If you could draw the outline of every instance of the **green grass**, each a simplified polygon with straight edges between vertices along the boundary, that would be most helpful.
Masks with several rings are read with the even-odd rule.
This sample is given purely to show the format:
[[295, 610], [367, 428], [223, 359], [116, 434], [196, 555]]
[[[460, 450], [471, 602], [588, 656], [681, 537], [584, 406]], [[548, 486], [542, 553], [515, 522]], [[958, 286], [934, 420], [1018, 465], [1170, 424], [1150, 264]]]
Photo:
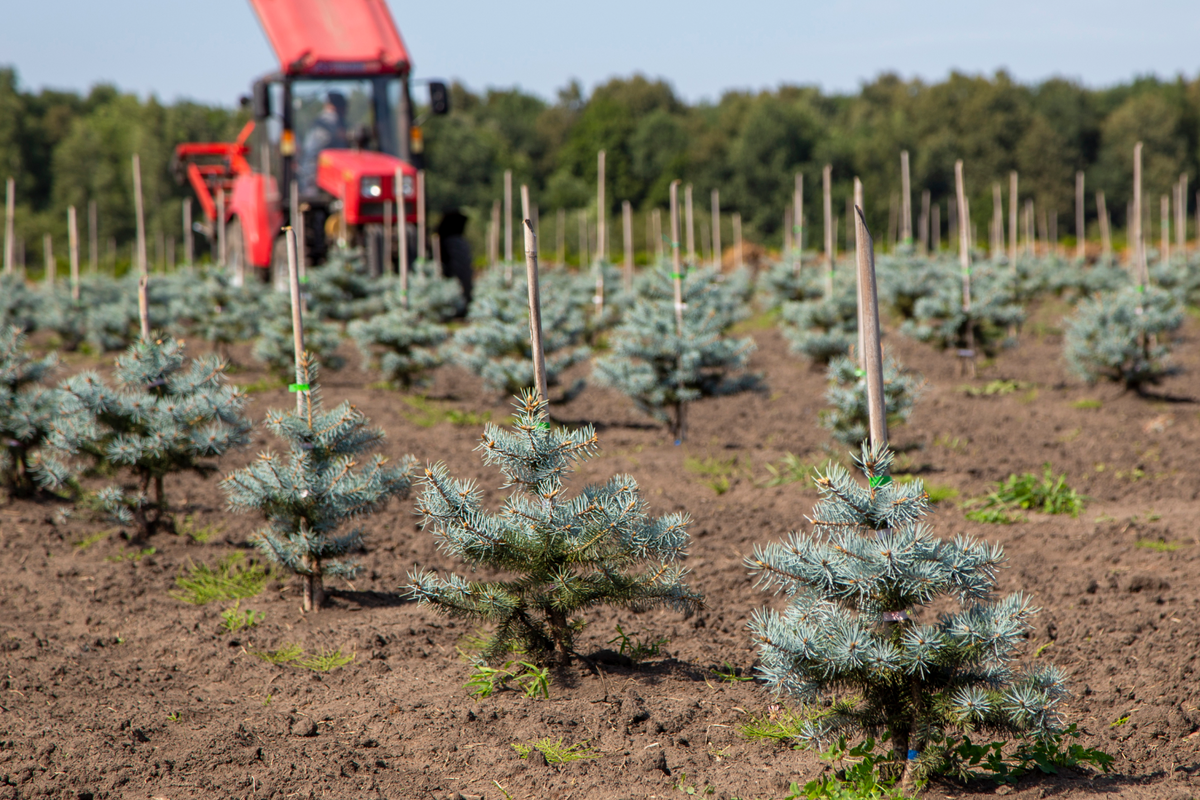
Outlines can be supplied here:
[[712, 670], [721, 681], [729, 683], [748, 682], [753, 680], [753, 676], [749, 674], [744, 674], [741, 669], [732, 665], [726, 661], [721, 668]]
[[432, 401], [422, 395], [413, 395], [399, 398], [413, 411], [402, 414], [406, 419], [423, 428], [431, 428], [443, 422], [448, 422], [453, 425], [475, 427], [479, 426], [491, 420], [490, 412], [479, 413], [450, 408]]
[[95, 533], [73, 544], [73, 547], [80, 552], [84, 551], [94, 544], [107, 538], [115, 529], [107, 529]]
[[195, 542], [203, 544], [207, 542], [224, 531], [224, 524], [216, 523], [202, 526], [198, 525], [195, 515], [188, 514], [181, 521], [177, 521], [175, 527], [176, 533], [187, 537]]
[[214, 601], [235, 600], [256, 596], [276, 577], [274, 570], [266, 567], [254, 561], [246, 562], [244, 553], [234, 552], [221, 559], [214, 568], [207, 565], [190, 562], [187, 571], [177, 576], [175, 582], [178, 589], [170, 593], [173, 598], [195, 605], [203, 605]]
[[624, 632], [620, 624], [616, 625], [617, 635], [608, 641], [609, 645], [617, 644], [619, 653], [628, 657], [632, 662], [636, 663], [647, 658], [659, 656], [663, 647], [669, 643], [669, 639], [664, 637], [644, 640], [639, 637], [629, 635]]
[[244, 394], [248, 395], [268, 391], [286, 386], [288, 382], [286, 379], [271, 376], [263, 378], [253, 382], [239, 386], [240, 391]]
[[[936, 504], [957, 498], [960, 494], [958, 490], [952, 486], [928, 482], [924, 482], [924, 488], [931, 503]], [[907, 484], [917, 479], [917, 476], [910, 474], [897, 474], [892, 477], [898, 484]]]
[[1148, 549], [1158, 552], [1167, 553], [1174, 552], [1185, 546], [1186, 543], [1178, 541], [1140, 540], [1135, 541], [1135, 547], [1139, 548]]
[[734, 324], [730, 329], [730, 335], [742, 335], [755, 331], [769, 330], [777, 327], [781, 309], [776, 309], [760, 313]]
[[288, 643], [273, 651], [253, 651], [252, 654], [264, 661], [279, 666], [292, 666], [317, 672], [328, 672], [346, 665], [355, 660], [355, 654], [344, 654], [340, 647], [333, 650], [323, 649], [317, 652], [306, 654], [298, 644]]
[[1088, 398], [1075, 401], [1071, 403], [1071, 406], [1076, 409], [1099, 409], [1104, 406], [1101, 400]]
[[956, 390], [971, 396], [1001, 396], [1033, 388], [1034, 384], [1028, 382], [1013, 380], [993, 380], [983, 386], [961, 385]]
[[770, 477], [761, 482], [761, 486], [774, 487], [812, 480], [819, 464], [805, 460], [795, 454], [788, 452], [775, 464], [768, 463], [765, 467]]
[[116, 563], [132, 561], [139, 561], [146, 556], [153, 555], [156, 551], [156, 547], [148, 547], [140, 550], [127, 550], [123, 549], [121, 552], [106, 557], [105, 561]]
[[251, 610], [240, 611], [240, 599], [233, 607], [222, 612], [222, 628], [228, 632], [233, 633], [256, 626], [264, 619], [264, 613]]
[[726, 459], [718, 459], [711, 456], [701, 459], [690, 456], [684, 460], [685, 471], [701, 476], [701, 482], [713, 489], [719, 495], [726, 493], [732, 486], [732, 478], [745, 471], [739, 464], [737, 457]]
[[565, 745], [561, 737], [555, 740], [548, 737], [529, 744], [513, 743], [512, 747], [517, 751], [521, 758], [527, 758], [533, 751], [539, 751], [544, 755], [548, 764], [560, 764], [583, 760], [596, 759], [601, 758], [601, 753], [594, 749], [587, 747], [587, 742], [571, 745]]
[[1029, 472], [1022, 475], [1011, 475], [987, 496], [970, 501], [970, 505], [981, 505], [979, 509], [967, 513], [966, 517], [972, 521], [996, 524], [1007, 524], [1020, 520], [1016, 509], [1037, 511], [1049, 514], [1067, 514], [1076, 518], [1084, 506], [1084, 497], [1067, 485], [1065, 474], [1053, 475], [1050, 465], [1046, 463], [1041, 478]]
[[476, 663], [472, 675], [464, 687], [472, 689], [472, 694], [479, 699], [489, 697], [497, 691], [506, 688], [509, 681], [513, 681], [527, 698], [549, 697], [549, 688], [551, 680], [548, 668], [543, 668], [529, 662], [516, 660], [507, 662], [501, 667], [492, 667], [484, 663]]

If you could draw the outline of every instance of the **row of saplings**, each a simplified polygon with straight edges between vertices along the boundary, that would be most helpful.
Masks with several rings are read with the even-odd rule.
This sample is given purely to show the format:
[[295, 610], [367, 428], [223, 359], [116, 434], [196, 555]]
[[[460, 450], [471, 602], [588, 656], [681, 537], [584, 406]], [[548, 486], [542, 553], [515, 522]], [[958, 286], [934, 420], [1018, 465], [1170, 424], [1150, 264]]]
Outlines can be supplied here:
[[[783, 614], [763, 609], [750, 623], [765, 683], [805, 704], [804, 718], [789, 733], [800, 744], [826, 744], [857, 733], [886, 737], [891, 751], [871, 762], [907, 790], [933, 774], [968, 774], [981, 757], [968, 738], [978, 730], [1020, 737], [1017, 752], [1057, 753], [1065, 732], [1059, 709], [1065, 696], [1062, 673], [1051, 666], [1014, 664], [1034, 610], [1026, 597], [991, 598], [1002, 550], [964, 537], [943, 542], [922, 521], [930, 502], [919, 480], [901, 485], [890, 480], [891, 451], [864, 444], [857, 462], [866, 486], [837, 464], [816, 479], [822, 498], [812, 513], [813, 529], [757, 550], [746, 561], [764, 586], [785, 590], [789, 602]], [[483, 508], [475, 484], [453, 478], [443, 464], [425, 469], [416, 508], [445, 551], [468, 564], [513, 574], [512, 580], [481, 582], [423, 572], [411, 575], [410, 596], [450, 615], [484, 623], [493, 630], [479, 658], [494, 665], [518, 652], [526, 663], [560, 667], [575, 656], [581, 611], [605, 603], [638, 610], [664, 604], [687, 614], [704, 602], [686, 583], [680, 560], [688, 545], [686, 514], [651, 517], [635, 479], [624, 474], [569, 495], [565, 482], [575, 463], [592, 456], [599, 443], [591, 426], [571, 429], [550, 425], [546, 398], [523, 391], [511, 427], [487, 425], [479, 446], [486, 463], [498, 466], [512, 492], [498, 513]], [[165, 520], [164, 477], [181, 470], [214, 471], [216, 457], [247, 442], [251, 426], [243, 415], [244, 397], [225, 379], [223, 362], [211, 356], [187, 362], [178, 340], [147, 335], [117, 360], [115, 389], [90, 372], [76, 375], [55, 389], [25, 393], [25, 421], [43, 432], [41, 441], [13, 455], [5, 466], [12, 480], [33, 480], [48, 488], [70, 488], [86, 462], [100, 473], [126, 469], [139, 479], [134, 491], [106, 488], [90, 501], [146, 535]], [[306, 353], [299, 362], [296, 410], [268, 412], [267, 425], [288, 447], [283, 455], [267, 454], [221, 481], [233, 509], [260, 512], [267, 522], [252, 540], [267, 557], [303, 578], [305, 609], [320, 608], [324, 576], [354, 574], [347, 555], [362, 546], [360, 531], [347, 525], [411, 490], [416, 459], [363, 458], [383, 437], [354, 406], [321, 407], [316, 361]], [[8, 332], [5, 381], [17, 372], [27, 382], [52, 367], [52, 360], [25, 356], [19, 333]], [[40, 419], [37, 398], [54, 394], [52, 417]], [[959, 610], [932, 618], [928, 606], [956, 601]], [[0, 398], [0, 408], [13, 406], [12, 396]]]

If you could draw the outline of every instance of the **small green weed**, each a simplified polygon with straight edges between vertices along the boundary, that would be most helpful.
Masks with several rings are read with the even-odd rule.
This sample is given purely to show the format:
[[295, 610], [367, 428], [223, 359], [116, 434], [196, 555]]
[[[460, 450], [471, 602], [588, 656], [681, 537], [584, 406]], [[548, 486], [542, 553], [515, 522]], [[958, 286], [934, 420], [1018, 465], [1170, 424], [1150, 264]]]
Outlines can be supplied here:
[[184, 517], [182, 521], [176, 522], [175, 529], [177, 534], [185, 536], [194, 541], [201, 544], [206, 543], [224, 531], [224, 524], [216, 523], [199, 526], [195, 515], [189, 514]]
[[121, 552], [106, 557], [105, 561], [116, 563], [132, 561], [139, 561], [144, 557], [155, 554], [156, 547], [148, 547], [140, 550], [127, 550], [123, 549]]
[[968, 450], [969, 442], [959, 437], [952, 437], [948, 434], [943, 434], [936, 437], [934, 441], [934, 446], [944, 448], [964, 455]]
[[181, 716], [179, 712], [172, 712], [167, 715], [167, 720], [171, 722], [177, 723], [181, 721]]
[[400, 397], [402, 401], [411, 408], [413, 412], [404, 414], [406, 419], [423, 428], [430, 428], [443, 422], [447, 422], [456, 426], [464, 426], [477, 427], [490, 420], [491, 416], [490, 412], [479, 413], [450, 408], [434, 402], [422, 395]]
[[293, 665], [316, 672], [329, 672], [353, 662], [357, 656], [353, 653], [344, 654], [340, 647], [332, 650], [324, 649], [309, 655], [304, 655], [294, 660]]
[[716, 793], [716, 788], [707, 782], [702, 790], [696, 783], [688, 784], [686, 773], [681, 772], [675, 784], [675, 788], [685, 794], [691, 796], [701, 796], [712, 795]]
[[233, 607], [222, 612], [222, 628], [229, 633], [235, 633], [242, 630], [253, 627], [260, 623], [264, 617], [264, 613], [251, 610], [240, 611], [240, 599]]
[[1040, 645], [1036, 650], [1033, 657], [1036, 659], [1040, 657], [1045, 651], [1053, 645], [1053, 641]]
[[290, 643], [272, 651], [253, 651], [252, 654], [264, 661], [276, 665], [283, 665], [293, 663], [303, 655], [303, 650], [299, 645]]
[[809, 782], [801, 790], [794, 782], [789, 790], [791, 794], [787, 800], [888, 800], [900, 800], [906, 796], [895, 786], [895, 779], [883, 779], [879, 773], [878, 764], [889, 761], [889, 753], [875, 754], [875, 739], [868, 737], [865, 741], [847, 750], [845, 739], [840, 739], [827, 751], [820, 754], [822, 760], [838, 765], [838, 769]]
[[1103, 407], [1102, 401], [1095, 399], [1081, 399], [1071, 403], [1071, 407], [1078, 409], [1099, 409]]
[[473, 672], [465, 687], [473, 689], [472, 694], [479, 699], [489, 697], [497, 691], [506, 689], [510, 681], [515, 683], [527, 698], [543, 697], [549, 699], [550, 670], [525, 661], [508, 661], [500, 668], [491, 667], [483, 663], [477, 663]]
[[766, 717], [752, 717], [750, 722], [744, 723], [740, 728], [741, 733], [749, 739], [772, 741], [791, 744], [797, 749], [801, 747], [793, 744], [799, 739], [805, 726], [835, 712], [834, 708], [817, 710], [811, 709], [800, 711], [772, 704], [769, 708]]
[[1158, 552], [1167, 553], [1174, 552], [1185, 546], [1185, 542], [1175, 541], [1145, 540], [1137, 540], [1134, 547], [1148, 549]]
[[970, 396], [1001, 396], [1032, 388], [1034, 384], [1022, 381], [1012, 380], [993, 380], [981, 387], [969, 385], [958, 386], [957, 390]]
[[594, 749], [587, 747], [587, 742], [571, 745], [565, 745], [561, 737], [556, 740], [547, 737], [528, 745], [515, 742], [512, 746], [522, 758], [526, 758], [534, 751], [540, 751], [546, 758], [548, 764], [559, 764], [591, 759], [597, 759], [601, 757], [601, 753]]
[[1056, 774], [1062, 768], [1079, 769], [1088, 766], [1107, 773], [1115, 759], [1103, 751], [1084, 747], [1076, 741], [1081, 735], [1074, 723], [1063, 731], [1041, 740], [1021, 740], [1009, 754], [1004, 753], [1005, 741], [995, 741], [985, 744], [974, 744], [967, 735], [960, 740], [943, 741], [945, 761], [940, 772], [960, 780], [989, 779], [1001, 784], [1011, 784], [1024, 775], [1036, 770], [1044, 774]]
[[256, 381], [239, 386], [242, 393], [248, 395], [262, 392], [284, 387], [287, 383], [286, 379], [274, 377], [265, 377]]
[[812, 478], [817, 467], [814, 463], [804, 460], [795, 454], [789, 452], [784, 455], [776, 465], [768, 463], [765, 467], [771, 476], [759, 484], [770, 488], [808, 480]]
[[745, 674], [743, 670], [730, 664], [729, 662], [725, 662], [721, 668], [713, 670], [714, 674], [722, 681], [731, 683], [752, 681], [754, 676]]
[[202, 605], [212, 601], [233, 600], [256, 596], [275, 578], [275, 572], [254, 561], [245, 563], [245, 554], [235, 551], [217, 562], [215, 569], [203, 564], [191, 563], [187, 572], [176, 577], [175, 583], [179, 590], [170, 593], [172, 597], [191, 604]]
[[117, 529], [107, 529], [95, 533], [73, 544], [73, 546], [77, 551], [82, 552], [94, 544], [103, 540]]
[[1126, 715], [1119, 718], [1110, 724], [1110, 728], [1114, 728], [1126, 725], [1130, 719], [1130, 715]]
[[983, 504], [979, 510], [970, 512], [965, 516], [973, 521], [1006, 524], [1016, 520], [1008, 513], [1014, 509], [1032, 510], [1050, 514], [1067, 514], [1076, 518], [1084, 506], [1084, 497], [1066, 485], [1065, 474], [1054, 477], [1050, 465], [1045, 463], [1042, 478], [1030, 473], [1012, 475], [985, 497], [970, 501], [971, 504]]
[[665, 637], [651, 640], [646, 640], [626, 634], [620, 624], [616, 624], [617, 635], [608, 641], [608, 644], [618, 644], [620, 654], [626, 656], [635, 664], [646, 658], [659, 656], [662, 648], [669, 643], [669, 639]]
[[702, 476], [702, 482], [714, 490], [719, 496], [731, 489], [731, 478], [746, 470], [739, 466], [737, 457], [726, 459], [718, 459], [711, 456], [701, 459], [689, 456], [684, 460], [684, 467], [689, 472]]

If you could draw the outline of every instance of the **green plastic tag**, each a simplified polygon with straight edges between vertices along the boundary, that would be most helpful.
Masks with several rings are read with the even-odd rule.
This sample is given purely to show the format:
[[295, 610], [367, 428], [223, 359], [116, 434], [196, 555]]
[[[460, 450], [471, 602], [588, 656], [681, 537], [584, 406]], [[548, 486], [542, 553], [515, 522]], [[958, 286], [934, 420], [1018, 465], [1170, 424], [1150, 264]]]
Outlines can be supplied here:
[[892, 483], [892, 478], [888, 475], [882, 475], [869, 478], [869, 484], [871, 488], [876, 488], [888, 485]]
[[538, 422], [535, 427], [542, 430], [549, 430], [550, 428], [549, 423], [545, 422]]
[[1144, 293], [1146, 288], [1144, 285], [1139, 285], [1136, 290], [1140, 293]]
[[674, 273], [674, 272], [669, 275], [673, 279], [681, 280], [683, 277], [683, 275], [679, 273]]
[[297, 383], [298, 384], [289, 384], [288, 388], [290, 392], [310, 391], [310, 384], [305, 383], [301, 384]]
[[307, 275], [303, 275], [298, 278], [299, 283], [303, 284], [308, 283], [309, 279]]

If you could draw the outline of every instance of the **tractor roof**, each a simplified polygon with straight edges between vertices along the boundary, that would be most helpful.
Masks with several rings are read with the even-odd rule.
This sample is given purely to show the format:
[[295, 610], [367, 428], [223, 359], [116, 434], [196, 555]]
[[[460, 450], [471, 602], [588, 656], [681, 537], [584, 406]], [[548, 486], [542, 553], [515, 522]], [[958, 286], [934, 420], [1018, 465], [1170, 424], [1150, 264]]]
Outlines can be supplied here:
[[279, 60], [282, 72], [291, 75], [356, 75], [390, 73], [407, 73], [410, 69], [409, 56], [384, 0], [250, 0]]

